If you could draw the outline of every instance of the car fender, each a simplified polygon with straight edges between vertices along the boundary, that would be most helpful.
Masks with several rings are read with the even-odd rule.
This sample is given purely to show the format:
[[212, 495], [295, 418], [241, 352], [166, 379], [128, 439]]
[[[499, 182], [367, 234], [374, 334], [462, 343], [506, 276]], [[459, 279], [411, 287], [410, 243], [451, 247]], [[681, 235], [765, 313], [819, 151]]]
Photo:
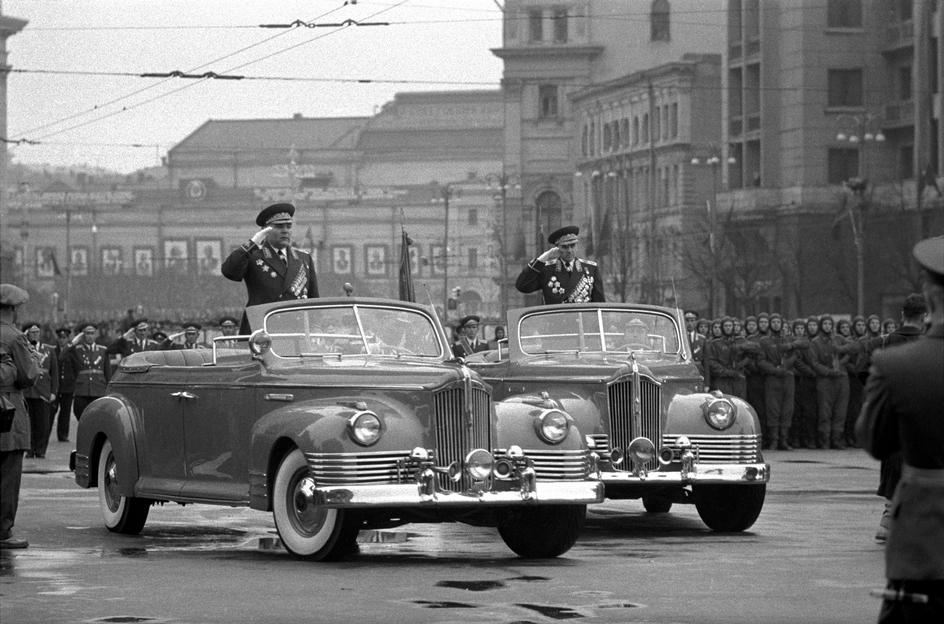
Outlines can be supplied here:
[[752, 406], [741, 398], [731, 395], [722, 395], [721, 397], [733, 403], [736, 409], [736, 416], [735, 421], [731, 427], [725, 430], [721, 431], [710, 426], [704, 418], [704, 406], [709, 402], [719, 398], [716, 394], [708, 393], [694, 393], [690, 394], [676, 394], [672, 399], [667, 410], [667, 416], [664, 432], [676, 434], [743, 435], [759, 434], [761, 430], [758, 416]]
[[538, 436], [535, 423], [547, 408], [540, 405], [542, 397], [526, 396], [512, 397], [494, 404], [497, 418], [497, 434], [495, 442], [496, 448], [505, 449], [514, 444], [524, 449], [570, 450], [585, 449], [586, 443], [576, 422], [571, 414], [568, 434], [559, 444], [551, 445]]
[[140, 474], [139, 470], [134, 425], [136, 407], [121, 394], [113, 394], [97, 399], [90, 404], [83, 413], [77, 430], [76, 447], [77, 460], [75, 479], [79, 486], [87, 488], [97, 486], [97, 471], [100, 450], [106, 439], [111, 441], [114, 455], [122, 478], [118, 484], [118, 493], [124, 496], [134, 496], [134, 489]]

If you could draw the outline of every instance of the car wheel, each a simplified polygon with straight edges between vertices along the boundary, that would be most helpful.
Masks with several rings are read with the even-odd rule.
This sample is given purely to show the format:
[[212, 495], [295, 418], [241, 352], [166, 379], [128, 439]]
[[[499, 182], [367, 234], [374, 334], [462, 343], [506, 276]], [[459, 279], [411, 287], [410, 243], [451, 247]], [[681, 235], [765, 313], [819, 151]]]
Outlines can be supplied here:
[[124, 496], [118, 492], [123, 478], [119, 471], [110, 440], [106, 440], [101, 449], [99, 457], [97, 477], [100, 507], [105, 525], [109, 531], [125, 534], [139, 534], [143, 528], [149, 512], [151, 500]]
[[766, 484], [759, 485], [698, 485], [693, 488], [697, 512], [708, 527], [717, 532], [738, 532], [746, 530], [754, 524], [763, 506], [766, 490]]
[[342, 548], [351, 544], [348, 530], [347, 545], [341, 540], [345, 517], [344, 510], [316, 506], [304, 493], [305, 479], [309, 474], [308, 465], [302, 452], [296, 448], [283, 459], [276, 474], [273, 495], [273, 516], [278, 533], [285, 548], [297, 557], [318, 561], [339, 555]]
[[665, 513], [669, 512], [672, 506], [672, 501], [666, 498], [655, 496], [647, 496], [642, 498], [643, 506], [648, 513]]
[[583, 526], [586, 514], [586, 505], [548, 506], [544, 505], [511, 511], [503, 518], [498, 527], [498, 531], [503, 540], [510, 549], [523, 558], [549, 558], [558, 556], [569, 550], [576, 541]]

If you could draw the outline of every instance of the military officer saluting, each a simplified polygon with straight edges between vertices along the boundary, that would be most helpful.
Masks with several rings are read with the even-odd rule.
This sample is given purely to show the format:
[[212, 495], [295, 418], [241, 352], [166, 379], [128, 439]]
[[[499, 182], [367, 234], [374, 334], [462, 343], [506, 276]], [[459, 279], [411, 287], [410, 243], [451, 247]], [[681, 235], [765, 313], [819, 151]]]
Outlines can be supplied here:
[[[234, 250], [221, 265], [221, 272], [227, 278], [234, 281], [245, 281], [248, 295], [247, 306], [293, 299], [314, 298], [319, 296], [314, 264], [311, 255], [292, 246], [292, 230], [295, 207], [288, 203], [279, 203], [268, 206], [257, 215], [256, 224], [262, 228], [240, 247]], [[241, 322], [240, 334], [246, 335], [251, 332], [245, 312]]]
[[547, 240], [554, 246], [530, 262], [519, 275], [516, 282], [516, 288], [523, 293], [530, 293], [541, 290], [545, 304], [595, 302], [605, 302], [602, 279], [596, 262], [576, 257], [576, 247], [579, 241], [579, 227], [571, 225], [555, 230]]

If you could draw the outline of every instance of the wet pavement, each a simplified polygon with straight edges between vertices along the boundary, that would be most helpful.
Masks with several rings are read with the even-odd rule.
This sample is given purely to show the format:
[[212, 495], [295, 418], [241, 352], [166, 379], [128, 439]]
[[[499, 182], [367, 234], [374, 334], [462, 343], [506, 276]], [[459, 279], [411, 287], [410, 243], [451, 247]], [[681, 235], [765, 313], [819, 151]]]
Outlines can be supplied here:
[[717, 534], [706, 530], [693, 506], [674, 506], [668, 514], [646, 514], [638, 501], [608, 501], [589, 510], [587, 526], [576, 546], [558, 560], [526, 561], [513, 556], [493, 529], [454, 524], [416, 525], [360, 533], [360, 552], [342, 562], [310, 563], [294, 559], [281, 547], [270, 514], [239, 508], [171, 504], [154, 507], [141, 536], [112, 535], [101, 526], [96, 491], [78, 489], [67, 469], [69, 444], [52, 442], [46, 460], [27, 459], [16, 534], [30, 538], [30, 549], [0, 552], [0, 619], [1, 623], [116, 622], [506, 622], [851, 622], [874, 621], [880, 603], [867, 592], [882, 585], [883, 549], [871, 541], [882, 505], [874, 493], [879, 466], [860, 450], [771, 452], [772, 478], [765, 507], [754, 527], [742, 534]]

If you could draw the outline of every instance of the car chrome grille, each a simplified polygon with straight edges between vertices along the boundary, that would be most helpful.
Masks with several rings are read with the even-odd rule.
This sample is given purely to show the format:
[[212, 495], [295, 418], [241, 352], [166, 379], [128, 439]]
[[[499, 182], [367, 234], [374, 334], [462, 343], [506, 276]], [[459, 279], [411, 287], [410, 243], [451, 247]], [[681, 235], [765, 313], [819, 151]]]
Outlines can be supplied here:
[[[661, 427], [660, 423], [661, 407], [661, 394], [659, 384], [647, 377], [640, 377], [641, 428], [638, 432], [634, 430], [632, 414], [633, 396], [633, 384], [631, 378], [624, 378], [610, 385], [608, 389], [609, 430], [605, 448], [610, 450], [618, 449], [625, 454], [632, 440], [638, 437], [649, 438], [658, 449], [661, 444]], [[644, 466], [649, 470], [655, 470], [659, 468], [658, 458], [654, 458]], [[632, 468], [624, 463], [620, 469], [629, 470]], [[595, 436], [595, 441], [599, 441]]]
[[317, 483], [325, 485], [395, 483], [403, 476], [398, 474], [398, 462], [409, 458], [409, 452], [365, 452], [359, 453], [306, 453], [307, 462]]
[[[589, 451], [580, 449], [576, 450], [570, 450], [550, 451], [546, 449], [525, 449], [524, 453], [526, 457], [532, 460], [535, 472], [539, 480], [563, 480], [584, 479], [589, 475]], [[500, 455], [506, 453], [505, 448], [496, 452]]]
[[[455, 461], [462, 467], [466, 455], [476, 447], [491, 451], [490, 428], [490, 395], [483, 388], [472, 386], [472, 408], [471, 421], [466, 415], [465, 390], [460, 387], [446, 389], [436, 393], [434, 397], [435, 425], [435, 458], [437, 466], [446, 466]], [[458, 482], [451, 481], [447, 475], [439, 475], [439, 486], [442, 490], [459, 492], [466, 489], [471, 485], [466, 475]]]
[[[695, 435], [685, 434], [692, 444], [695, 452], [697, 461], [703, 463], [731, 463], [738, 464], [759, 462], [761, 444], [760, 435], [755, 434], [745, 435]], [[663, 443], [667, 446], [673, 447], [677, 439], [682, 434], [664, 434]]]

